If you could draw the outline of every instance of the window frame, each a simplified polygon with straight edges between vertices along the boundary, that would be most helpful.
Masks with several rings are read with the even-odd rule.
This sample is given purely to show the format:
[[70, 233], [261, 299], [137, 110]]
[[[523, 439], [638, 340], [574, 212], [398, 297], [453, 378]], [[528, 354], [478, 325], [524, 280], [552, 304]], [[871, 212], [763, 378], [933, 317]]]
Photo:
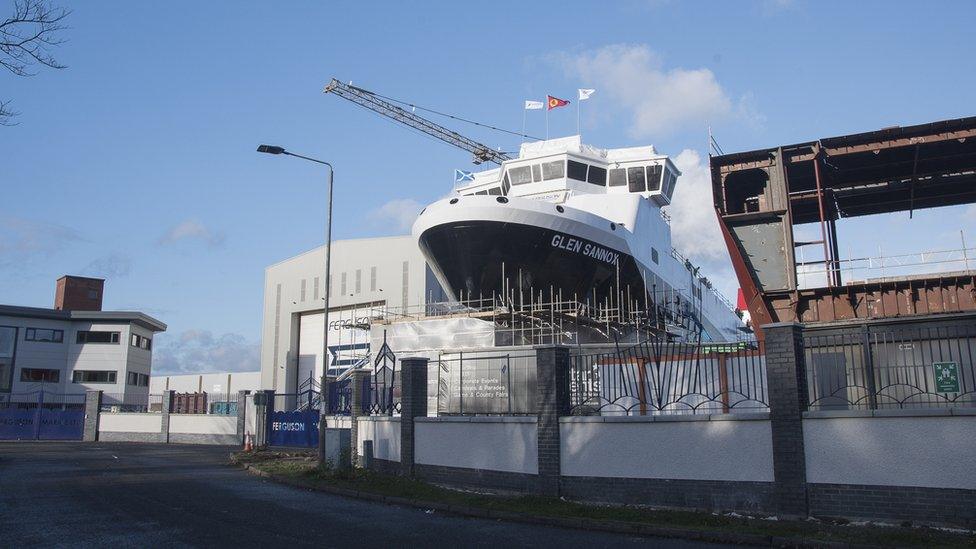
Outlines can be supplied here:
[[[629, 192], [646, 192], [646, 175], [644, 166], [632, 166], [627, 168], [627, 186]], [[640, 184], [635, 188], [634, 181], [632, 181], [633, 174], [636, 174], [640, 179]]]
[[[64, 329], [41, 328], [27, 327], [25, 330], [24, 340], [31, 342], [54, 343], [64, 343]], [[55, 339], [37, 339], [37, 333], [38, 330], [43, 331], [52, 332], [52, 336]]]
[[[589, 164], [572, 159], [567, 159], [565, 175], [567, 179], [587, 183], [587, 177]], [[582, 175], [579, 177], [574, 176], [573, 171], [582, 169]], [[574, 175], [579, 175], [578, 173]]]
[[[72, 373], [72, 383], [77, 384], [117, 384], [117, 372], [113, 370], [74, 370]], [[87, 374], [105, 374], [106, 381], [84, 379]]]
[[[615, 187], [628, 187], [627, 168], [613, 168], [608, 171], [608, 187], [614, 188]], [[620, 174], [623, 173], [621, 181], [614, 184], [614, 174]]]
[[[548, 181], [566, 178], [566, 159], [553, 160], [555, 161], [544, 162], [540, 164], [542, 172], [543, 181]], [[547, 167], [554, 167], [558, 165], [560, 169], [554, 172], [547, 173]]]
[[[109, 345], [116, 345], [120, 344], [121, 336], [121, 331], [87, 330], [79, 330], [76, 334], [76, 344], [86, 344]], [[110, 341], [88, 341], [88, 335], [93, 333], [104, 334], [109, 334]]]
[[[510, 181], [512, 186], [528, 184], [533, 182], [532, 171], [532, 166], [518, 166], [516, 167], [512, 167], [506, 170], [506, 176], [510, 176]], [[527, 174], [528, 178], [524, 178], [521, 174]], [[516, 175], [519, 175], [519, 181], [516, 181]]]
[[[21, 368], [20, 382], [25, 383], [60, 383], [60, 369], [44, 368]], [[29, 372], [44, 372], [41, 379], [25, 379], [25, 375]], [[54, 373], [54, 379], [45, 379], [46, 374]]]
[[[603, 187], [607, 187], [608, 169], [603, 167], [594, 165], [588, 165], [588, 169], [587, 173], [586, 182], [592, 184], [597, 185]], [[597, 170], [602, 171], [602, 176], [598, 182], [593, 180], [594, 175], [592, 175], [596, 169]]]

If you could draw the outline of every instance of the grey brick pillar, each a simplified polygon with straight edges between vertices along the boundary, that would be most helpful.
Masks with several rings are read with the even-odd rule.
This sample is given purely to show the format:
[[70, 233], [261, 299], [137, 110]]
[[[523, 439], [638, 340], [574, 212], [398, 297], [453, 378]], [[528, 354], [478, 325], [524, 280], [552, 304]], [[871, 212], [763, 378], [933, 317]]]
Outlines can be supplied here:
[[806, 516], [808, 512], [806, 485], [806, 468], [803, 433], [802, 414], [808, 407], [808, 395], [801, 325], [793, 323], [776, 323], [763, 326], [766, 358], [766, 371], [771, 423], [774, 478], [774, 503], [781, 514]]
[[536, 394], [538, 466], [538, 490], [540, 494], [548, 496], [558, 496], [561, 470], [559, 417], [570, 415], [570, 405], [569, 348], [564, 346], [541, 346], [536, 348], [537, 389]]
[[97, 441], [99, 416], [102, 398], [102, 390], [86, 391], [83, 441], [90, 442]]
[[364, 387], [370, 376], [369, 372], [362, 370], [354, 370], [351, 374], [349, 380], [351, 390], [350, 417], [350, 435], [351, 457], [353, 467], [361, 467], [363, 466], [359, 456], [359, 418], [369, 414], [364, 413], [363, 409], [365, 397], [364, 392]]
[[169, 443], [170, 423], [170, 416], [174, 404], [174, 400], [175, 391], [171, 390], [163, 391], [161, 426], [161, 431], [159, 437], [159, 442]]
[[402, 388], [401, 415], [400, 471], [402, 476], [412, 477], [414, 473], [415, 445], [415, 418], [427, 416], [427, 389], [428, 359], [423, 357], [415, 358], [402, 358], [401, 363]]
[[246, 413], [247, 397], [251, 390], [241, 390], [237, 392], [237, 413], [236, 434], [242, 445], [246, 443], [245, 439], [246, 431]]

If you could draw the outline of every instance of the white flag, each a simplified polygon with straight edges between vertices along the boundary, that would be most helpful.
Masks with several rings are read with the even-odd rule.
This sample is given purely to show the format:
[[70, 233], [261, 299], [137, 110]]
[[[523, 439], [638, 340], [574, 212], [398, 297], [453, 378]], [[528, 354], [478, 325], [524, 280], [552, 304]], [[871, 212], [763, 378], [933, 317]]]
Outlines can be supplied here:
[[525, 110], [536, 110], [544, 108], [544, 103], [539, 101], [535, 101], [525, 100]]
[[579, 94], [579, 100], [585, 100], [589, 98], [596, 90], [594, 89], [580, 89], [578, 90]]

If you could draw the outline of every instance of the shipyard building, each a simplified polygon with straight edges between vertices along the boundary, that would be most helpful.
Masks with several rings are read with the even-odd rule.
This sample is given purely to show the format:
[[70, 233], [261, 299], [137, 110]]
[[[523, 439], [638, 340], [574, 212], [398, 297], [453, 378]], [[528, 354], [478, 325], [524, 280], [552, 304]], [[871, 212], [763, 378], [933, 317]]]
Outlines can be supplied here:
[[[411, 236], [341, 240], [332, 242], [329, 326], [329, 374], [336, 375], [368, 359], [370, 343], [369, 318], [380, 310], [387, 316], [405, 315], [422, 311], [425, 304], [446, 301], [447, 297]], [[265, 273], [261, 360], [261, 386], [282, 393], [295, 393], [317, 385], [323, 370], [322, 352], [324, 291], [324, 247], [320, 247], [267, 267]]]

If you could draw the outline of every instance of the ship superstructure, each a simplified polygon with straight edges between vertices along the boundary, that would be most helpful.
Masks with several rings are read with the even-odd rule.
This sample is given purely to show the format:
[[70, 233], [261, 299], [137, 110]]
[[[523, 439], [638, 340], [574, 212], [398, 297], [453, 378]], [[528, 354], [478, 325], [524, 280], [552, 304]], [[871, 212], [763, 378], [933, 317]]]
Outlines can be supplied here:
[[654, 323], [658, 317], [673, 319], [665, 329], [678, 338], [729, 341], [741, 337], [742, 322], [729, 303], [694, 266], [672, 247], [669, 220], [661, 208], [669, 204], [681, 173], [669, 158], [650, 146], [616, 149], [601, 149], [583, 144], [578, 136], [522, 144], [517, 158], [504, 160], [498, 168], [475, 173], [449, 196], [428, 206], [416, 220], [412, 231], [439, 281], [456, 299], [495, 298], [524, 300], [527, 295], [552, 296], [595, 305], [631, 302], [644, 304], [643, 311], [655, 311], [647, 321]]

